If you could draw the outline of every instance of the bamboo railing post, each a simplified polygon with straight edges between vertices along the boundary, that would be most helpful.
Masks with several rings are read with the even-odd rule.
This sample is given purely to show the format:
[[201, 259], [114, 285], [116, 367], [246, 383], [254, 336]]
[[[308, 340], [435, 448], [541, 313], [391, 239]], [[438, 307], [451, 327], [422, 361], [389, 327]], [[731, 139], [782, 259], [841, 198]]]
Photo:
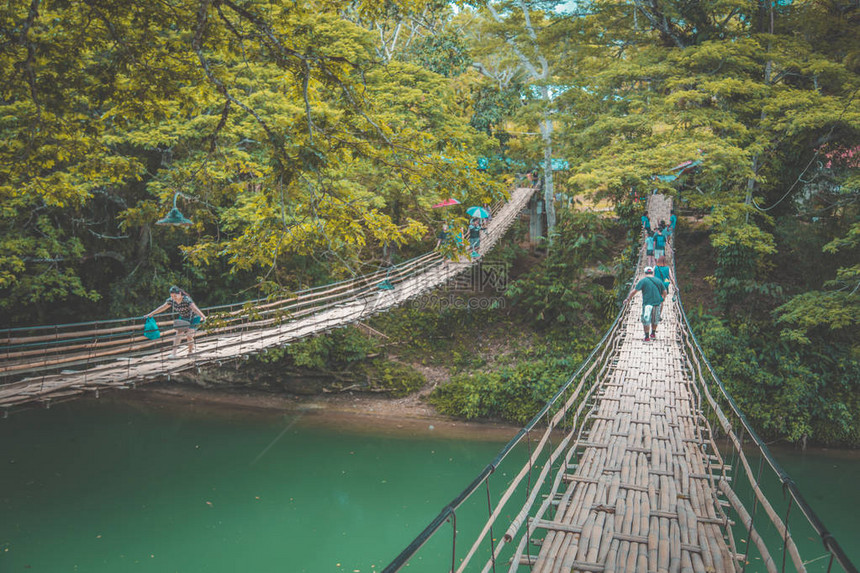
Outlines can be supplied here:
[[[784, 520], [785, 527], [785, 531], [783, 541], [783, 549], [782, 568], [782, 572], [784, 573], [785, 569], [788, 539], [790, 535], [789, 532], [789, 519], [793, 500], [794, 500], [793, 496], [789, 496], [789, 501], [786, 513]], [[783, 495], [785, 495], [785, 482], [783, 485]]]
[[[488, 539], [490, 547], [490, 557], [492, 564], [492, 571], [495, 573], [495, 550], [493, 533], [492, 522], [489, 531]], [[488, 476], [485, 482], [487, 498], [488, 518], [492, 519], [494, 513], [491, 501], [491, 497], [489, 484], [490, 480], [490, 476]]]
[[[744, 555], [744, 562], [741, 573], [745, 573], [751, 542], [751, 532], [754, 527], [754, 524], [757, 512], [758, 504], [758, 498], [753, 492], [753, 508], [751, 514], [750, 525], [748, 531], [746, 551]], [[764, 457], [760, 455], [760, 462], [757, 474], [756, 482], [760, 482], [761, 474], [764, 463]]]
[[456, 540], [457, 536], [456, 517], [456, 510], [452, 510], [451, 515], [448, 520], [448, 521], [452, 523], [452, 554], [451, 567], [450, 572], [453, 573], [456, 569]]

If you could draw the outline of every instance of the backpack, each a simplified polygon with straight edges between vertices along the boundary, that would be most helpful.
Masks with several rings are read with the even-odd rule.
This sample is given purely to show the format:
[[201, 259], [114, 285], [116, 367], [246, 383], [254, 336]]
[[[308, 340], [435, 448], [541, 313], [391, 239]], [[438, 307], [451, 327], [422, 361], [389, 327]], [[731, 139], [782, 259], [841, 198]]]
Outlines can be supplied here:
[[151, 317], [146, 319], [144, 327], [144, 335], [147, 339], [154, 340], [160, 338], [161, 334], [158, 327], [156, 320]]

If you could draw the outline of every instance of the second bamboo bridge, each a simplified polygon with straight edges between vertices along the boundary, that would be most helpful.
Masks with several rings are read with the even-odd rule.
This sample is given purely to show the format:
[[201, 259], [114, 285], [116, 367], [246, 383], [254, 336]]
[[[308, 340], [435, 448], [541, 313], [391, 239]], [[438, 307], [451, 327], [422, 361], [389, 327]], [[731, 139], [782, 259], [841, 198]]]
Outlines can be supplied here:
[[[143, 333], [143, 321], [138, 318], [38, 327], [9, 329], [0, 341], [0, 410], [5, 415], [13, 408], [39, 403], [49, 408], [52, 402], [112, 388], [123, 388], [203, 366], [235, 360], [355, 323], [395, 307], [435, 289], [454, 279], [482, 259], [448, 260], [435, 251], [380, 271], [341, 282], [305, 290], [280, 300], [261, 300], [205, 309], [212, 325], [196, 337], [196, 350], [192, 355], [182, 354], [176, 359], [169, 359], [173, 331], [167, 319], [158, 324], [164, 334], [159, 340], [148, 340]], [[480, 255], [487, 253], [507, 231], [536, 191], [534, 187], [514, 188], [508, 201], [492, 206], [493, 215], [481, 240]]]

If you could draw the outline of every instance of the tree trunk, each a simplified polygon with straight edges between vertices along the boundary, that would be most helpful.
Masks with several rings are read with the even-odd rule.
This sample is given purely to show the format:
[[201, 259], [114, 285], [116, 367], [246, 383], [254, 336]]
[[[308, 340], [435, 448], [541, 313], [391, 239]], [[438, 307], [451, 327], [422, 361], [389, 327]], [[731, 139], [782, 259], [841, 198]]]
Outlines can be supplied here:
[[554, 204], [554, 193], [552, 160], [552, 140], [553, 124], [547, 113], [544, 120], [541, 125], [541, 130], [544, 146], [544, 199], [547, 222], [547, 236], [551, 238], [551, 234], [556, 224], [556, 216]]
[[[752, 204], [756, 183], [755, 178], [759, 169], [759, 156], [757, 153], [753, 158], [752, 166], [753, 176], [748, 179], [745, 201], [746, 206]], [[768, 31], [771, 36], [774, 34], [774, 24], [773, 1], [767, 0], [766, 4], [767, 6], [768, 17], [766, 21], [768, 22]], [[764, 76], [764, 82], [767, 87], [771, 84], [773, 61], [769, 58], [765, 65]], [[760, 121], [762, 122], [766, 119], [766, 114], [763, 107], [760, 116]], [[771, 50], [771, 41], [768, 39], [767, 50], [768, 54]], [[745, 218], [746, 223], [749, 223], [749, 211], [747, 211]], [[762, 4], [762, 11], [764, 11], [764, 4]]]

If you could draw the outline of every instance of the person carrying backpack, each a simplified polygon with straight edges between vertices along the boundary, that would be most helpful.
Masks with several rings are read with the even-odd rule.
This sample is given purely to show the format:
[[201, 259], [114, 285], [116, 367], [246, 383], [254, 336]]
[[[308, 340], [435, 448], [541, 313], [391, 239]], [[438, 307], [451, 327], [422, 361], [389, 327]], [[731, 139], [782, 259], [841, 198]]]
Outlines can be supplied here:
[[670, 219], [669, 225], [666, 230], [667, 237], [671, 237], [674, 233], [677, 222], [677, 218], [675, 214], [674, 210], [671, 210]]

